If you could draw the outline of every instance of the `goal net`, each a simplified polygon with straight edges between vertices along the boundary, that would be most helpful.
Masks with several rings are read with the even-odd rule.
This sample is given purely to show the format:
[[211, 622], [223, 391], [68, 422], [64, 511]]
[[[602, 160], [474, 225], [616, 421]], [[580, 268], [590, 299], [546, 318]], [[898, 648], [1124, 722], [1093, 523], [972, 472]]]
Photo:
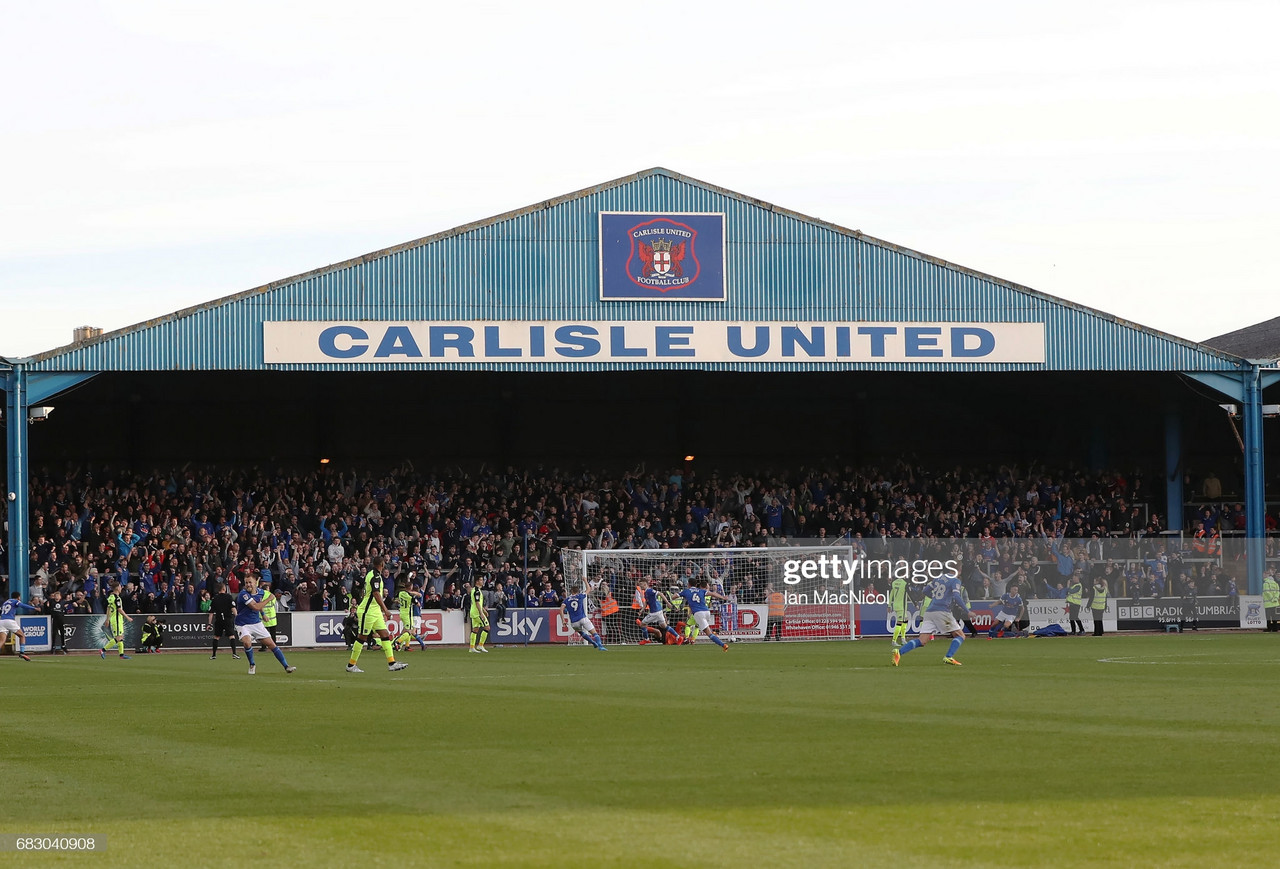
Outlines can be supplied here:
[[[660, 592], [667, 603], [667, 622], [683, 634], [688, 613], [678, 592], [699, 580], [708, 580], [708, 588], [730, 598], [728, 602], [709, 598], [716, 634], [729, 641], [857, 639], [855, 611], [858, 582], [850, 581], [856, 574], [854, 548], [849, 546], [786, 547], [656, 550], [566, 550], [561, 553], [566, 582], [583, 584], [593, 604], [592, 618], [607, 644], [632, 643], [655, 638], [636, 622], [646, 611], [636, 590], [641, 579]], [[611, 595], [618, 611], [607, 599]]]

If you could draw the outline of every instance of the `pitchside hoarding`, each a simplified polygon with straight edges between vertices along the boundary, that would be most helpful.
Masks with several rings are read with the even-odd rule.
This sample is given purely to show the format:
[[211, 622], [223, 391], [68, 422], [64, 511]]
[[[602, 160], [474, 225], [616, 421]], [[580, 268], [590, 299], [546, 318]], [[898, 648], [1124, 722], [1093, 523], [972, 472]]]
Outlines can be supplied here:
[[[856, 607], [857, 629], [858, 636], [887, 636], [892, 634], [894, 625], [889, 608], [885, 603], [861, 604]], [[1053, 599], [1026, 599], [1027, 617], [1032, 629], [1058, 624], [1067, 627], [1069, 623], [1065, 601]], [[998, 601], [984, 600], [975, 600], [970, 602], [973, 626], [979, 630], [989, 630], [993, 624]], [[1111, 599], [1104, 614], [1103, 629], [1107, 632], [1114, 632], [1122, 627], [1117, 620], [1117, 600]], [[1092, 614], [1087, 607], [1081, 607], [1080, 618], [1087, 631], [1091, 632], [1093, 628]], [[910, 632], [915, 635], [919, 628], [919, 613], [912, 609]]]
[[[213, 637], [206, 612], [185, 614], [156, 614], [156, 620], [164, 627], [164, 642], [162, 648], [183, 649], [210, 648]], [[105, 615], [67, 615], [64, 629], [67, 635], [66, 649], [71, 650], [95, 650], [103, 648], [109, 640]], [[147, 620], [146, 614], [132, 614], [132, 621], [126, 621], [124, 642], [127, 651], [131, 652], [139, 647], [142, 626]], [[292, 613], [278, 613], [276, 643], [281, 646], [292, 646]]]
[[1265, 618], [1261, 608], [1261, 596], [1245, 596], [1238, 599], [1225, 596], [1198, 597], [1194, 602], [1179, 598], [1119, 600], [1119, 622], [1121, 630], [1157, 630], [1170, 623], [1194, 624], [1198, 627], [1210, 628], [1265, 627]]
[[24, 634], [26, 649], [31, 652], [46, 652], [52, 649], [51, 619], [47, 616], [19, 616], [18, 623]]

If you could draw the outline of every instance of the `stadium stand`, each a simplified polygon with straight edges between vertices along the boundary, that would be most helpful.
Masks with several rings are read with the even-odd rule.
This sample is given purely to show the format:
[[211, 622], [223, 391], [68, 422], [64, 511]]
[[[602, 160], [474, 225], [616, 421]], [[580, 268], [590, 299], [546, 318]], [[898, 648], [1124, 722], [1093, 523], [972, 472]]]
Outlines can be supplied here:
[[[425, 608], [457, 609], [474, 577], [483, 573], [511, 606], [559, 606], [565, 589], [558, 556], [561, 547], [666, 549], [776, 545], [784, 541], [901, 541], [948, 549], [962, 557], [965, 586], [975, 599], [994, 597], [1015, 577], [1046, 597], [1058, 596], [1062, 552], [1091, 576], [1103, 575], [1116, 596], [1181, 594], [1181, 582], [1192, 581], [1202, 595], [1223, 592], [1231, 580], [1190, 538], [1185, 551], [1175, 541], [1167, 548], [1172, 564], [1160, 568], [1149, 559], [1165, 544], [1163, 520], [1148, 503], [1147, 473], [1010, 467], [937, 471], [900, 461], [892, 465], [793, 470], [789, 473], [696, 473], [689, 467], [618, 472], [595, 470], [420, 471], [407, 463], [375, 474], [330, 470], [299, 473], [189, 466], [145, 473], [106, 467], [68, 471], [56, 482], [44, 475], [32, 491], [31, 560], [34, 600], [60, 589], [71, 613], [99, 611], [108, 576], [120, 576], [126, 583], [126, 606], [138, 612], [197, 612], [219, 579], [235, 588], [249, 572], [266, 571], [295, 610], [341, 610], [375, 554], [387, 554], [400, 580], [422, 584]], [[1238, 529], [1243, 515], [1238, 503], [1206, 504], [1199, 518], [1211, 529]]]

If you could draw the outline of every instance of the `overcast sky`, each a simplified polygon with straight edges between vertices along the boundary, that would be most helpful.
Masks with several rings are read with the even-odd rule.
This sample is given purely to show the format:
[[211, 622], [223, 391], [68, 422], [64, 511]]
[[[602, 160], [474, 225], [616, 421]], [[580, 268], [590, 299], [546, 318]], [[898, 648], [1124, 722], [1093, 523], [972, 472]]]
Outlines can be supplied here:
[[1280, 314], [1280, 49], [1280, 2], [874, 3], [338, 3], [6, 2], [0, 37], [2, 192], [0, 196], [0, 356], [21, 357], [67, 343], [78, 324], [110, 330], [655, 166], [669, 169], [1197, 341]]

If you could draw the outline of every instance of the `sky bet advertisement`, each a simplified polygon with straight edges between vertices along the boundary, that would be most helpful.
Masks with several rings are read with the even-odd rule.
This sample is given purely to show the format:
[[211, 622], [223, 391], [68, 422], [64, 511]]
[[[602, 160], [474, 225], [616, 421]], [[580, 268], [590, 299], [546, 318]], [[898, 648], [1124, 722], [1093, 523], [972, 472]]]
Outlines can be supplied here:
[[[263, 323], [265, 364], [355, 364], [404, 365], [619, 363], [664, 367], [673, 363], [926, 363], [1045, 363], [1045, 324], [994, 322], [757, 321], [598, 319], [594, 320], [525, 320], [271, 321]], [[725, 215], [718, 213], [669, 213], [601, 212], [599, 218], [599, 300], [604, 301], [726, 301], [726, 240]], [[661, 306], [660, 311], [679, 311], [679, 306]]]

